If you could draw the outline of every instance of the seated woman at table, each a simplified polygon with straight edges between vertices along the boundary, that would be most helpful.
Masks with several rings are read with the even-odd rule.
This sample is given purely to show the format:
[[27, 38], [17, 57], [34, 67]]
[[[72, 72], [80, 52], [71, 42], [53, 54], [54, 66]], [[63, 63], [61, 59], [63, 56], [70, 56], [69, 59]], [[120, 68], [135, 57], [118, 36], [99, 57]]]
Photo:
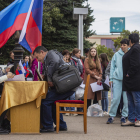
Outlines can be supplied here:
[[[2, 113], [0, 117], [0, 133], [8, 133], [10, 132], [6, 129], [5, 129], [1, 126], [3, 122], [5, 116], [7, 112], [8, 111], [6, 111]], [[4, 82], [5, 81], [10, 78], [13, 78], [14, 76], [14, 74], [10, 72], [8, 72], [7, 75], [4, 75], [0, 77], [0, 83]]]
[[13, 78], [14, 76], [14, 74], [10, 72], [8, 72], [7, 75], [4, 75], [0, 77], [0, 83], [1, 83], [9, 79], [9, 78]]

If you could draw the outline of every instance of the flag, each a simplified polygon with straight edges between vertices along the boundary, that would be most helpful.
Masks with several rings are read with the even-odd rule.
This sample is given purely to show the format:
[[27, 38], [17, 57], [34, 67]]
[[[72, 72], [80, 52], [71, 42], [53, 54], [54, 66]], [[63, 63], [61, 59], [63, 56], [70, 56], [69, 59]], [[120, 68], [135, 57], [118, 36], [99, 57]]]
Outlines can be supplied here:
[[19, 64], [18, 63], [15, 73], [16, 75], [23, 74], [23, 73]]
[[36, 47], [40, 45], [41, 45], [42, 37], [42, 23], [43, 5], [43, 0], [15, 0], [14, 2], [10, 4], [10, 5], [0, 12], [0, 48], [4, 45], [13, 34], [18, 30], [22, 30], [21, 35], [19, 41], [20, 44], [28, 50], [28, 51], [33, 52]]
[[21, 68], [22, 73], [24, 74], [25, 72], [25, 70], [22, 64], [21, 60], [20, 59], [19, 65]]
[[26, 72], [22, 64], [21, 60], [20, 60], [17, 66], [15, 73], [17, 75], [26, 73]]
[[25, 63], [23, 63], [23, 66], [25, 70], [25, 73], [24, 74], [26, 78], [28, 77], [30, 73], [29, 70], [28, 61]]

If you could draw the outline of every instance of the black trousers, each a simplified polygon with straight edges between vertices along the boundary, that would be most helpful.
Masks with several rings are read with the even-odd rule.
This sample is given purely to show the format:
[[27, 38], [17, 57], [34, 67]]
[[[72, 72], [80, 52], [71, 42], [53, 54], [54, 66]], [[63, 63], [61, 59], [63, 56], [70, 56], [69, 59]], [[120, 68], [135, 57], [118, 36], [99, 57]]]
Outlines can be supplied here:
[[3, 121], [6, 114], [8, 110], [7, 110], [3, 112], [0, 117], [0, 128], [1, 126]]
[[[97, 98], [97, 94], [95, 92], [95, 98], [94, 96], [93, 104], [94, 104], [98, 103]], [[91, 104], [91, 99], [87, 99], [87, 110], [88, 108]]]

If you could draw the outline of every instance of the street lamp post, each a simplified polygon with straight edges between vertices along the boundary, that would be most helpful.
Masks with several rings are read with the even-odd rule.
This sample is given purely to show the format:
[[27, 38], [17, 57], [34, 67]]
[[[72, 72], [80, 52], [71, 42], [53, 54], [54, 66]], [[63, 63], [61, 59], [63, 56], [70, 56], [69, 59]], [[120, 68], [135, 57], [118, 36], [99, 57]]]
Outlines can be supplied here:
[[21, 45], [18, 43], [20, 35], [20, 31], [16, 31], [14, 38], [15, 40], [15, 48], [13, 49], [14, 55], [14, 68], [11, 70], [14, 74], [17, 68], [17, 64], [18, 65], [20, 60], [23, 60], [23, 53], [25, 52]]
[[83, 56], [83, 36], [84, 38], [83, 33], [83, 19], [84, 21], [87, 17], [88, 13], [88, 8], [74, 8], [74, 2], [73, 4], [73, 18], [74, 20], [78, 20], [78, 47], [81, 51], [81, 55]]

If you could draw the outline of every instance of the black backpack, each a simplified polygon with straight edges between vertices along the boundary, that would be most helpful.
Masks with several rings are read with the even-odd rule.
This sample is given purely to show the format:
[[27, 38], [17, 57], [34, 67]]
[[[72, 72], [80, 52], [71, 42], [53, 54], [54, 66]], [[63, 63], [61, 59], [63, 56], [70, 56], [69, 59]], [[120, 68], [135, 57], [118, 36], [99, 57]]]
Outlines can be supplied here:
[[80, 76], [78, 71], [76, 67], [72, 65], [62, 65], [53, 75], [53, 79], [52, 77], [54, 85], [57, 91], [57, 93], [62, 94], [63, 94], [79, 86], [82, 82], [82, 78]]

